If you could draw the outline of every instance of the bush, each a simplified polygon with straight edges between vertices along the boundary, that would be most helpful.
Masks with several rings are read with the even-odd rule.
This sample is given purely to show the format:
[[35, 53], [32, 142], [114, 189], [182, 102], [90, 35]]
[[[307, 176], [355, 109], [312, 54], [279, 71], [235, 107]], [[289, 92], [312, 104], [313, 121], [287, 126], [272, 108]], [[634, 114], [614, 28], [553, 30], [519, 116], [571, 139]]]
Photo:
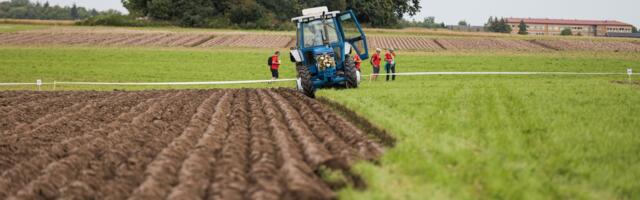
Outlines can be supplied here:
[[572, 31], [570, 30], [572, 29], [566, 28], [562, 30], [561, 33], [562, 36], [569, 36], [573, 35]]
[[102, 15], [96, 16], [80, 22], [78, 22], [78, 25], [93, 26], [131, 26], [135, 27], [152, 26], [172, 26], [173, 24], [168, 22], [158, 21], [154, 21], [138, 20], [133, 17], [127, 15], [111, 14]]

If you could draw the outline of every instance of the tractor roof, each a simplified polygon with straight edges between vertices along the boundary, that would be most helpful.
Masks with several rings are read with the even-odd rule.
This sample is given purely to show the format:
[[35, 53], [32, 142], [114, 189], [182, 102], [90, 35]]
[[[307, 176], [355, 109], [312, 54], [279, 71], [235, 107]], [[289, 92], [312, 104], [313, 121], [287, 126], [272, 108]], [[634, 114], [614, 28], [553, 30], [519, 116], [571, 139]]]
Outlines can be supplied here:
[[323, 13], [325, 17], [333, 17], [337, 16], [340, 12], [339, 11], [335, 11], [329, 12], [327, 6], [322, 6], [324, 7], [318, 7], [306, 9], [305, 8], [302, 12], [303, 16], [292, 18], [292, 21], [295, 22], [309, 21], [322, 18]]

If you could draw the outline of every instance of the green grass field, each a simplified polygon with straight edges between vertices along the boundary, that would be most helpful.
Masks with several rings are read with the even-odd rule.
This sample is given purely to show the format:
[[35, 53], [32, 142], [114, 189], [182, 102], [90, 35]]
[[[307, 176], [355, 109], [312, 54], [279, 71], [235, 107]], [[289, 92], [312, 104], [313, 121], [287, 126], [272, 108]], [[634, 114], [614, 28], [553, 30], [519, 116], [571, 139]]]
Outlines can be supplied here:
[[0, 33], [9, 33], [21, 31], [32, 30], [43, 29], [52, 27], [53, 26], [45, 25], [34, 25], [14, 24], [1, 24], [0, 22]]
[[[322, 90], [318, 94], [344, 104], [393, 134], [399, 140], [395, 148], [388, 150], [379, 165], [361, 163], [355, 170], [362, 174], [368, 185], [368, 190], [344, 189], [339, 196], [347, 199], [640, 199], [640, 114], [640, 87], [610, 83], [614, 80], [626, 80], [625, 75], [603, 76], [566, 76], [546, 75], [524, 76], [462, 76], [445, 76], [401, 77], [395, 82], [365, 81], [358, 90]], [[265, 62], [272, 49], [221, 49], [199, 50], [187, 49], [31, 47], [0, 47], [0, 82], [32, 82], [36, 79], [66, 81], [140, 82], [149, 81], [202, 81], [268, 79], [270, 75]], [[605, 72], [624, 73], [626, 68], [635, 67], [640, 72], [640, 55], [632, 53], [598, 53], [584, 52], [538, 53], [507, 52], [495, 53], [450, 53], [398, 52], [398, 68], [400, 72], [423, 71], [532, 71], [555, 72]], [[282, 58], [285, 64], [281, 73], [284, 78], [296, 76], [287, 56]], [[147, 87], [78, 87], [64, 86], [63, 89], [151, 89]], [[293, 87], [293, 83], [258, 84], [228, 87]], [[370, 72], [369, 65], [365, 65], [365, 75]], [[14, 87], [0, 87], [0, 89], [21, 89]]]

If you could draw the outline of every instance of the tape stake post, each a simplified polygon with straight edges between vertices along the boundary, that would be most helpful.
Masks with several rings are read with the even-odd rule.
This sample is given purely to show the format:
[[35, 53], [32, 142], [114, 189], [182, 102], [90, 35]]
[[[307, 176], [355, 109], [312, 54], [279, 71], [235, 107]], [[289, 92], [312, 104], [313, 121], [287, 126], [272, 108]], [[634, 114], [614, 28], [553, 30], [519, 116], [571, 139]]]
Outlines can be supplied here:
[[628, 77], [628, 81], [631, 82], [631, 77], [633, 73], [633, 70], [630, 68], [628, 68], [627, 71]]
[[37, 91], [41, 91], [42, 81], [41, 79], [37, 79], [36, 81]]

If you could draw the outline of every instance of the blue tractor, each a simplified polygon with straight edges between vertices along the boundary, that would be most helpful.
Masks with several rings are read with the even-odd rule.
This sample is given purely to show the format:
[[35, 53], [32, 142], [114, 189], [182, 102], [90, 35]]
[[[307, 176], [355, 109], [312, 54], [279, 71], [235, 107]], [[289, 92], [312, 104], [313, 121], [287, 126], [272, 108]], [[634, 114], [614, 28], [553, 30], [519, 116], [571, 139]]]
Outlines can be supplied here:
[[316, 89], [333, 87], [336, 88], [357, 88], [360, 81], [360, 73], [356, 68], [354, 60], [354, 56], [358, 55], [361, 60], [365, 60], [369, 57], [366, 37], [352, 10], [344, 12], [334, 11], [330, 13], [326, 7], [318, 7], [303, 10], [303, 16], [297, 17], [291, 20], [297, 24], [297, 30], [296, 39], [297, 43], [296, 47], [292, 48], [290, 53], [291, 61], [296, 63], [297, 77], [297, 89], [309, 97], [314, 98]]

